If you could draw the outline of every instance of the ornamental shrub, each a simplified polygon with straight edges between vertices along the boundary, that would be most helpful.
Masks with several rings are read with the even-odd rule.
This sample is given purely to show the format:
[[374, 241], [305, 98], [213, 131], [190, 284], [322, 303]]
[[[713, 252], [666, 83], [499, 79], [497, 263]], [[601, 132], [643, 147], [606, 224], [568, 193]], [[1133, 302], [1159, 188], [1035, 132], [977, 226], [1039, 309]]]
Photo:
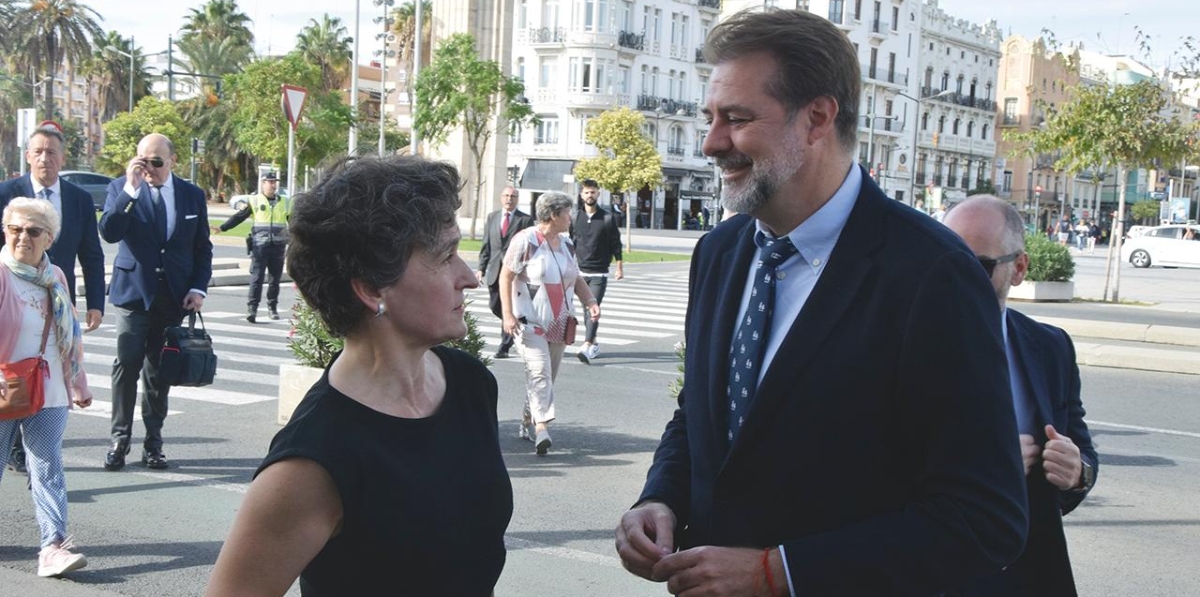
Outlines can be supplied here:
[[1071, 280], [1075, 272], [1075, 265], [1072, 257], [1067, 247], [1061, 245], [1042, 234], [1036, 232], [1025, 235], [1025, 249], [1030, 261], [1028, 273], [1025, 279], [1035, 282], [1065, 282]]

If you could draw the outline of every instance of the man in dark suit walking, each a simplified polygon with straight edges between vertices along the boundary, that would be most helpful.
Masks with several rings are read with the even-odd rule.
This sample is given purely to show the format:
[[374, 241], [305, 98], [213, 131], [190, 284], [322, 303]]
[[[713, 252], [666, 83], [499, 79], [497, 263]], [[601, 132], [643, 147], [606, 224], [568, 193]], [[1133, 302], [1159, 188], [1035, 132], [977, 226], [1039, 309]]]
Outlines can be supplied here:
[[1023, 473], [995, 297], [972, 252], [943, 225], [886, 197], [853, 158], [859, 143], [860, 67], [854, 46], [827, 20], [800, 10], [737, 13], [713, 28], [704, 46], [705, 61], [714, 66], [703, 111], [711, 126], [703, 148], [723, 171], [722, 204], [739, 215], [724, 221], [698, 243], [692, 259], [686, 329], [685, 373], [678, 409], [663, 434], [641, 496], [616, 529], [616, 549], [628, 571], [666, 584], [670, 594], [741, 595], [933, 595], [956, 588], [973, 577], [996, 573], [1020, 554], [1027, 527]]
[[[515, 188], [508, 186], [503, 189], [501, 197], [502, 208], [490, 214], [487, 219], [479, 257], [477, 277], [481, 284], [486, 284], [489, 290], [489, 307], [496, 317], [503, 319], [498, 284], [502, 263], [511, 239], [518, 232], [535, 224], [532, 216], [517, 209], [519, 194]], [[509, 357], [509, 352], [513, 344], [513, 337], [505, 332], [502, 325], [500, 344], [494, 358], [501, 359]]]
[[[104, 258], [97, 231], [94, 202], [86, 191], [59, 177], [59, 173], [65, 162], [65, 142], [61, 131], [52, 123], [39, 126], [31, 135], [26, 146], [25, 157], [30, 169], [29, 174], [0, 183], [0, 211], [13, 199], [18, 197], [43, 198], [51, 202], [62, 218], [60, 233], [47, 253], [52, 263], [62, 270], [66, 278], [68, 291], [73, 301], [76, 297], [75, 269], [77, 260], [82, 266], [84, 280], [86, 287], [86, 319], [82, 322], [83, 331], [88, 332], [98, 329], [103, 317], [105, 297]], [[19, 471], [24, 469], [25, 456], [21, 444], [21, 435], [19, 431], [15, 436], [9, 465]], [[0, 241], [4, 241], [4, 233], [0, 229]]]
[[1085, 411], [1080, 398], [1081, 383], [1072, 340], [1064, 330], [1040, 323], [1005, 306], [1010, 287], [1021, 284], [1029, 268], [1029, 257], [1024, 251], [1024, 223], [1017, 209], [1004, 200], [981, 194], [970, 198], [949, 211], [944, 224], [963, 238], [989, 274], [1002, 314], [1012, 391], [1027, 484], [1030, 519], [1029, 535], [1023, 555], [1003, 572], [977, 581], [963, 593], [974, 596], [1060, 596], [1077, 595], [1063, 527], [1063, 517], [1077, 507], [1094, 485], [1099, 464], [1084, 417]]
[[143, 384], [142, 416], [146, 431], [142, 461], [149, 469], [167, 468], [161, 431], [167, 412], [169, 386], [159, 378], [159, 361], [166, 328], [179, 325], [185, 312], [201, 310], [212, 270], [212, 252], [204, 191], [171, 173], [177, 159], [171, 140], [157, 133], [145, 136], [138, 144], [137, 154], [127, 165], [126, 175], [111, 182], [99, 228], [101, 236], [109, 243], [119, 243], [109, 294], [117, 313], [117, 354], [112, 373], [112, 444], [103, 464], [107, 470], [120, 470], [130, 449], [133, 413], [139, 375]]

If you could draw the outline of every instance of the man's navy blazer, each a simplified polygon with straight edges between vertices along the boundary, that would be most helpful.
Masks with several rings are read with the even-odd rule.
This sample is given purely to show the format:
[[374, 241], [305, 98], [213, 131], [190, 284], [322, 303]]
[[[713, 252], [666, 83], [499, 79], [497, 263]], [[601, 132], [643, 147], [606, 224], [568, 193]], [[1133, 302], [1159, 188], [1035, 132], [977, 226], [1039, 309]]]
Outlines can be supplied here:
[[139, 186], [136, 199], [124, 191], [126, 177], [117, 178], [109, 185], [104, 212], [99, 223], [100, 236], [107, 242], [120, 243], [109, 288], [109, 299], [114, 305], [149, 309], [157, 291], [160, 272], [164, 275], [173, 300], [181, 304], [190, 288], [206, 292], [212, 273], [212, 249], [205, 197], [202, 189], [173, 175], [175, 215], [175, 229], [169, 240], [164, 240], [156, 224], [149, 185], [144, 183]]
[[484, 235], [480, 251], [479, 262], [480, 266], [485, 272], [485, 284], [490, 286], [498, 282], [503, 260], [511, 239], [520, 231], [535, 224], [534, 218], [516, 208], [510, 217], [509, 227], [505, 236], [500, 233], [503, 210], [494, 211], [487, 217]]
[[[70, 295], [73, 300], [76, 295], [75, 272], [77, 259], [82, 268], [86, 287], [86, 309], [104, 311], [105, 295], [104, 272], [104, 255], [99, 240], [95, 216], [95, 208], [91, 195], [77, 186], [60, 178], [61, 199], [61, 229], [52, 246], [47, 252], [52, 263], [60, 268], [65, 275]], [[26, 175], [0, 183], [0, 210], [12, 199], [19, 197], [35, 197], [30, 175]], [[4, 232], [0, 232], [1, 240]]]
[[[1009, 308], [1007, 318], [1009, 340], [1025, 374], [1026, 391], [1036, 402], [1034, 438], [1040, 446], [1047, 441], [1044, 426], [1051, 423], [1060, 434], [1067, 436], [1079, 447], [1082, 459], [1099, 472], [1099, 461], [1084, 418], [1085, 411], [1081, 401], [1080, 379], [1073, 342], [1064, 330], [1038, 322]], [[1050, 597], [1072, 596], [1077, 594], [1072, 573], [1062, 519], [1081, 503], [1087, 493], [1060, 490], [1048, 482], [1041, 467], [1036, 465], [1027, 476], [1030, 523], [1029, 535], [1024, 554], [1003, 573], [977, 581], [964, 594], [973, 596]]]
[[971, 577], [997, 572], [1020, 555], [1027, 527], [1023, 471], [995, 295], [974, 255], [950, 230], [923, 214], [887, 198], [864, 172], [862, 189], [818, 282], [769, 365], [735, 443], [727, 441], [727, 384], [731, 337], [755, 249], [753, 219], [742, 214], [720, 224], [697, 244], [691, 264], [684, 383], [676, 413], [664, 432], [640, 500], [664, 501], [677, 515], [676, 542], [680, 548], [706, 545], [763, 547], [784, 544], [788, 571], [798, 595], [931, 595], [960, 586]]

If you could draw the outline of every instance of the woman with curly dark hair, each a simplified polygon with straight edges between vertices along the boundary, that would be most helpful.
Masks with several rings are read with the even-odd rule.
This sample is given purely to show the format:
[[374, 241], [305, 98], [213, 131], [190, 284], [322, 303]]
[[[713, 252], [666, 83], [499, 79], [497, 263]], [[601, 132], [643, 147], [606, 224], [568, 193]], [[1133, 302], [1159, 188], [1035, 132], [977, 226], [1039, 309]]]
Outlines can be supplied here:
[[207, 595], [284, 595], [298, 575], [303, 595], [491, 595], [505, 561], [504, 533], [512, 512], [511, 484], [500, 452], [497, 433], [497, 386], [494, 377], [477, 359], [441, 343], [465, 336], [464, 291], [477, 285], [473, 270], [458, 256], [458, 175], [452, 165], [405, 156], [347, 160], [310, 192], [295, 198], [287, 267], [302, 296], [335, 335], [345, 337], [345, 346], [273, 441], [251, 485], [211, 577]]

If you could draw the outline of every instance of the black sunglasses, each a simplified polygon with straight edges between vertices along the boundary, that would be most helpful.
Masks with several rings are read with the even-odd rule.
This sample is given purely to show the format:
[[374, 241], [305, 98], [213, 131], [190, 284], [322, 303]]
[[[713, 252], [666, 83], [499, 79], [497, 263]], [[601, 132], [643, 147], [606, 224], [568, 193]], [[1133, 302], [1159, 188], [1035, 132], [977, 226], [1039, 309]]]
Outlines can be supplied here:
[[1003, 264], [1015, 261], [1023, 253], [1022, 249], [1017, 251], [997, 258], [990, 258], [979, 256], [976, 257], [990, 278], [993, 274], [994, 270], [997, 265]]
[[151, 157], [145, 159], [146, 163], [151, 166], [155, 168], [161, 168], [165, 163], [163, 159], [159, 157]]
[[6, 225], [7, 233], [14, 238], [16, 238], [20, 236], [22, 232], [26, 233], [30, 238], [39, 238], [46, 230], [39, 227], [24, 227], [8, 224], [10, 225]]

